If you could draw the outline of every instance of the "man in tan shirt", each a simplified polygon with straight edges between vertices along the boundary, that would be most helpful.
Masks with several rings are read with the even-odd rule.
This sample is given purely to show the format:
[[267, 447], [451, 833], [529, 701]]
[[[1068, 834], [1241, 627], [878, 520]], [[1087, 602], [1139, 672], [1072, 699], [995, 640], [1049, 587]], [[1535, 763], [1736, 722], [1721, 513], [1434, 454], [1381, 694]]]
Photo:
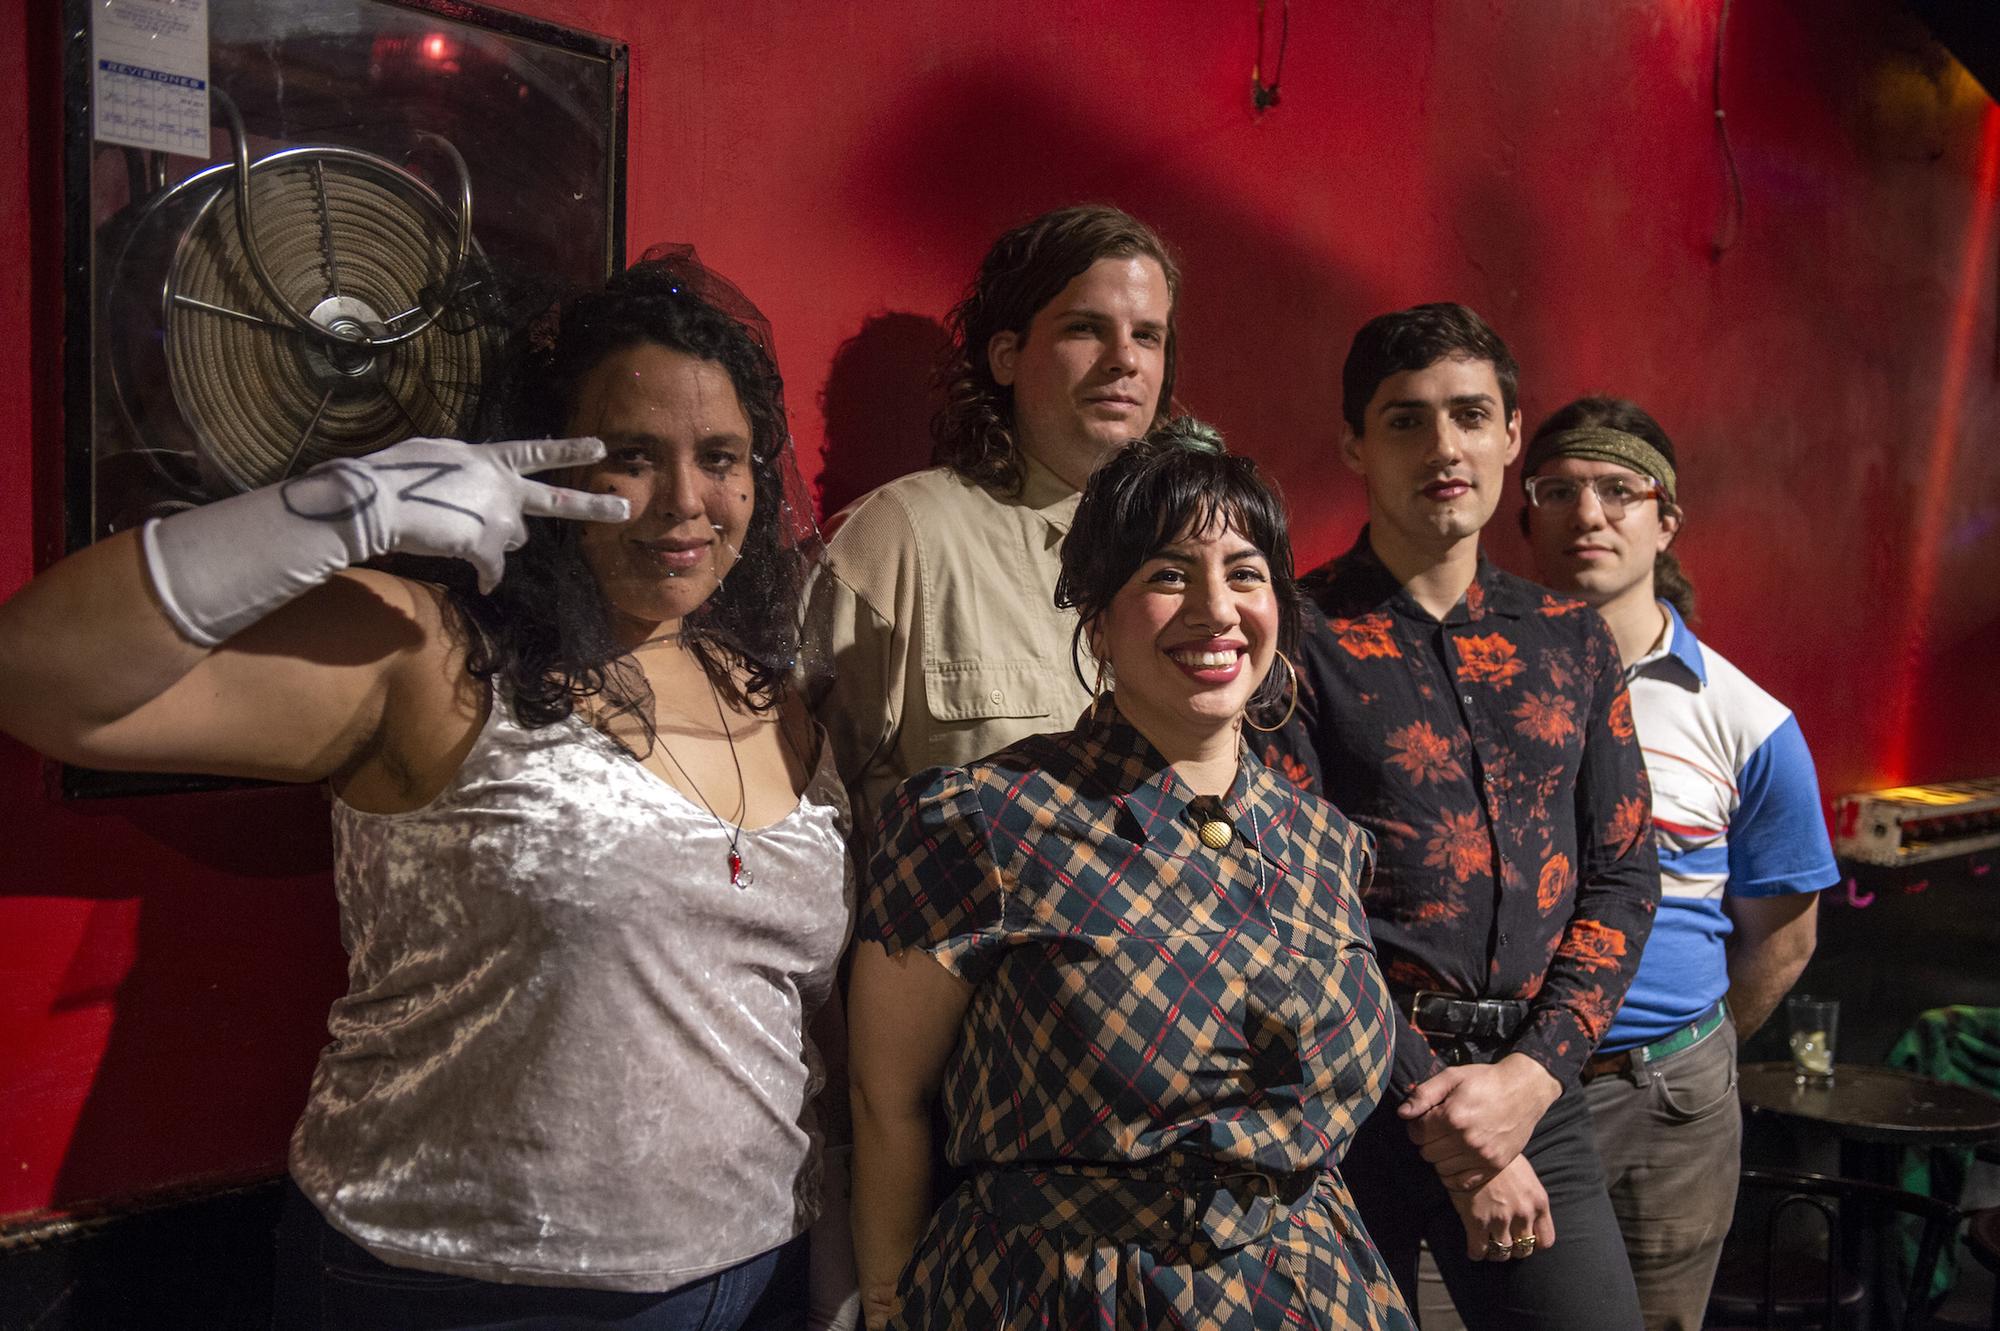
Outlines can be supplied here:
[[810, 599], [807, 633], [827, 650], [833, 673], [813, 697], [852, 795], [857, 827], [870, 828], [884, 797], [907, 776], [931, 766], [968, 763], [1029, 734], [1069, 728], [1091, 698], [1071, 655], [1076, 616], [1053, 605], [1059, 550], [1085, 481], [1103, 458], [1164, 420], [1172, 398], [1178, 270], [1160, 237], [1142, 223], [1111, 206], [1080, 206], [1044, 214], [1005, 233], [989, 251], [967, 296], [949, 316], [954, 340], [945, 404], [933, 423], [935, 466], [880, 486], [833, 518], [826, 565]]

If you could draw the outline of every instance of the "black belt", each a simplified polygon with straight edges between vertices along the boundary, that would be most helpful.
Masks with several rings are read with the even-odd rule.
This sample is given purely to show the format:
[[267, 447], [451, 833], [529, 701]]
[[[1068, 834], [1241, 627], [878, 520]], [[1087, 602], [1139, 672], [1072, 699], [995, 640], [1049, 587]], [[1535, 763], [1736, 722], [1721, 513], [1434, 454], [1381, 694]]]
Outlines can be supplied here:
[[1006, 1165], [981, 1168], [972, 1179], [973, 1194], [982, 1208], [1008, 1224], [1063, 1231], [1113, 1242], [1185, 1244], [1200, 1240], [1227, 1251], [1261, 1240], [1312, 1203], [1319, 1187], [1333, 1178], [1326, 1170], [1310, 1169], [1287, 1173], [1264, 1172], [1253, 1166], [1180, 1158], [1125, 1165]]
[[1524, 1026], [1530, 1007], [1525, 999], [1467, 998], [1439, 991], [1394, 991], [1395, 1001], [1415, 1029], [1426, 1034], [1477, 1040], [1509, 1040]]

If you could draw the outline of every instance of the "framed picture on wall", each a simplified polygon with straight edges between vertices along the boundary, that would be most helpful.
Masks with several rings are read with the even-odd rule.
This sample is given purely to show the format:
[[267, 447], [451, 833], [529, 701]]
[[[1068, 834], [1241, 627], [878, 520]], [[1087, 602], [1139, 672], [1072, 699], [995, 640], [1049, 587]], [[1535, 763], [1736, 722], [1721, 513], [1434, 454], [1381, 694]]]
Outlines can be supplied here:
[[[163, 515], [285, 478], [329, 458], [361, 455], [413, 435], [462, 435], [473, 429], [506, 318], [526, 294], [599, 281], [624, 265], [627, 52], [622, 42], [458, 0], [65, 0], [65, 434], [62, 547], [66, 553]], [[63, 767], [62, 793], [83, 796], [191, 790], [219, 784], [206, 778], [113, 774]]]

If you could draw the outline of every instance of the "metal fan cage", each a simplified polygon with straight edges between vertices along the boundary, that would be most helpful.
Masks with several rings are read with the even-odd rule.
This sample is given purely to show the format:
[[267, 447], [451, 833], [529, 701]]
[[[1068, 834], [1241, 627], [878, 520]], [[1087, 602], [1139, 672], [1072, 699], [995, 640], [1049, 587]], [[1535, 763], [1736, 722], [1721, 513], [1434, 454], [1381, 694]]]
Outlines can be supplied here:
[[[209, 196], [180, 236], [162, 290], [164, 348], [174, 400], [194, 437], [203, 473], [240, 490], [264, 485], [331, 458], [363, 455], [412, 435], [457, 436], [471, 424], [489, 351], [477, 321], [441, 317], [464, 293], [469, 189], [458, 218], [425, 182], [386, 159], [353, 149], [314, 145], [286, 150], [215, 172]], [[248, 227], [238, 214], [248, 199]]]

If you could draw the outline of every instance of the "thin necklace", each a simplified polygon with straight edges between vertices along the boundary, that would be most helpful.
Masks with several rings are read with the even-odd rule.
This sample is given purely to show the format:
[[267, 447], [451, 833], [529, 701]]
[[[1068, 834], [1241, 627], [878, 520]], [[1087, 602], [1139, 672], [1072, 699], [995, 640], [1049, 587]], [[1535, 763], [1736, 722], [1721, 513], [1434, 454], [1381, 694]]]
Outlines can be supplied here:
[[1265, 895], [1265, 878], [1263, 856], [1261, 842], [1261, 827], [1258, 821], [1254, 804], [1246, 804], [1253, 826], [1254, 841], [1250, 849], [1250, 853], [1255, 863], [1258, 881], [1258, 894], [1260, 901]]
[[[745, 890], [754, 884], [754, 872], [745, 866], [740, 851], [740, 842], [744, 829], [739, 821], [725, 820], [708, 800], [686, 769], [673, 754], [663, 738], [656, 733], [655, 740], [705, 809], [723, 831], [728, 841], [727, 864], [731, 886]], [[710, 679], [711, 693], [722, 730], [729, 747], [739, 789], [739, 799], [735, 817], [740, 820], [747, 811], [747, 784], [744, 779], [732, 734], [718, 693]]]

